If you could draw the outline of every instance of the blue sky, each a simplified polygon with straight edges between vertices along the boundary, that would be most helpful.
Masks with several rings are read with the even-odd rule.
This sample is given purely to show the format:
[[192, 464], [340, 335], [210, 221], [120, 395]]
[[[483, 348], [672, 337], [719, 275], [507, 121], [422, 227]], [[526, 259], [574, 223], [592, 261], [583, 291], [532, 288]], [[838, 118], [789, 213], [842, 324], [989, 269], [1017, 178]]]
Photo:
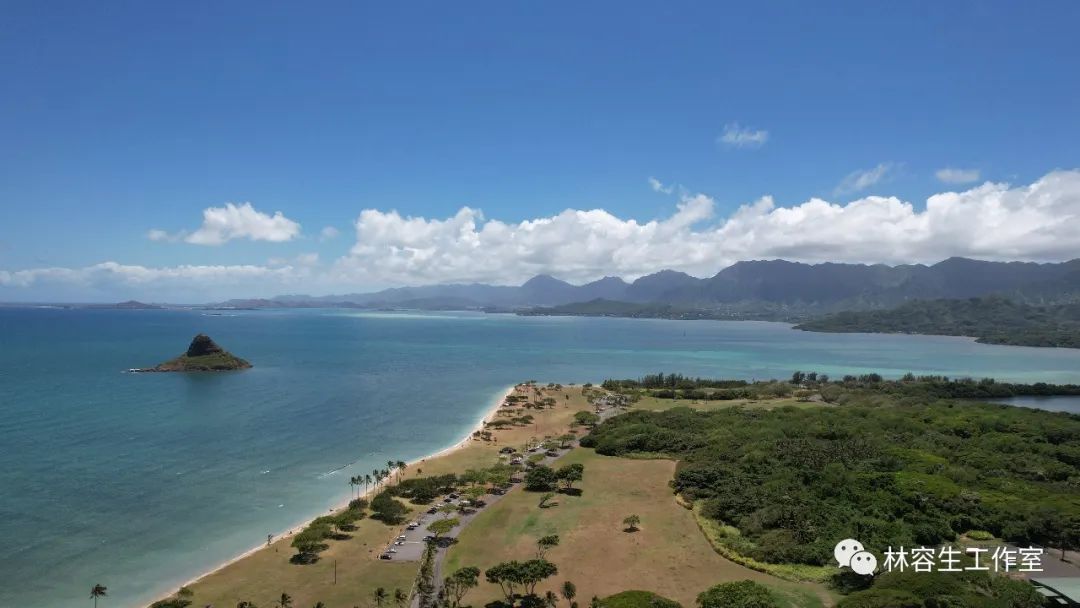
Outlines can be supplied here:
[[[466, 273], [459, 228], [384, 222], [359, 233], [354, 225], [365, 208], [435, 221], [452, 218], [465, 206], [483, 213], [470, 220], [478, 231], [491, 219], [532, 235], [519, 222], [556, 217], [565, 210], [603, 209], [622, 224], [582, 218], [563, 232], [616, 241], [627, 223], [668, 222], [697, 195], [710, 201], [692, 231], [717, 229], [742, 206], [771, 195], [775, 209], [796, 208], [815, 196], [841, 206], [870, 195], [895, 196], [920, 213], [934, 193], [975, 188], [987, 181], [1022, 189], [1061, 169], [1065, 186], [1048, 194], [1060, 203], [1015, 239], [1031, 241], [1079, 207], [1073, 190], [1079, 137], [1080, 5], [1074, 2], [825, 3], [781, 2], [722, 8], [714, 3], [409, 3], [404, 6], [237, 2], [5, 2], [0, 9], [0, 135], [0, 273], [0, 299], [143, 297], [201, 285], [159, 285], [79, 275], [77, 270], [108, 261], [157, 271], [180, 266], [287, 266], [300, 272], [285, 282], [242, 286], [267, 295], [283, 290], [323, 292], [445, 279], [513, 282], [536, 270], [584, 281], [605, 274], [633, 275], [680, 263], [679, 258], [626, 262], [619, 250], [602, 250], [584, 266], [530, 243], [516, 264]], [[684, 268], [705, 275], [740, 257], [834, 258], [869, 262], [924, 261], [914, 240], [879, 255], [834, 255], [848, 247], [835, 239], [787, 249], [751, 246], [699, 252]], [[184, 241], [203, 224], [203, 212], [232, 202], [268, 217], [279, 211], [299, 229], [275, 241], [256, 231], [212, 245]], [[1068, 241], [996, 252], [974, 242], [955, 251], [927, 246], [928, 255], [964, 254], [1035, 259], [1064, 258], [1076, 243]], [[74, 275], [31, 276], [12, 272], [68, 268]], [[227, 285], [205, 286], [208, 297], [227, 293]], [[341, 232], [336, 238], [319, 238], [327, 225]], [[946, 184], [935, 175], [942, 169], [956, 170]]]

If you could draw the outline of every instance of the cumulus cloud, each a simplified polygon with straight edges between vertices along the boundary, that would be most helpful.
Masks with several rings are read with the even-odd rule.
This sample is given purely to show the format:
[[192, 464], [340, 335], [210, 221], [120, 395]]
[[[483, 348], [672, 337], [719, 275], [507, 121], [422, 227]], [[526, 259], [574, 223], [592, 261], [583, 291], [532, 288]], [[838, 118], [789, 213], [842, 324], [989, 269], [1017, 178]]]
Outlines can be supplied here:
[[271, 215], [258, 211], [249, 203], [239, 204], [227, 203], [222, 207], [213, 207], [203, 210], [203, 223], [198, 229], [191, 233], [183, 232], [171, 234], [159, 229], [151, 229], [147, 234], [148, 239], [156, 241], [182, 240], [188, 243], [202, 245], [220, 245], [235, 239], [246, 239], [254, 241], [284, 242], [292, 240], [300, 235], [300, 224], [286, 217], [279, 211]]
[[815, 198], [793, 206], [783, 206], [767, 196], [740, 207], [725, 217], [716, 217], [714, 200], [703, 194], [681, 194], [676, 210], [667, 217], [644, 222], [616, 216], [604, 210], [567, 210], [553, 216], [510, 222], [485, 218], [482, 212], [466, 206], [449, 218], [409, 217], [395, 211], [363, 210], [354, 223], [356, 241], [347, 255], [329, 264], [315, 265], [318, 259], [310, 255], [271, 266], [183, 266], [155, 268], [107, 263], [79, 269], [49, 268], [0, 272], [0, 288], [30, 287], [46, 283], [134, 286], [184, 286], [193, 289], [226, 285], [234, 295], [277, 292], [294, 284], [321, 291], [361, 289], [376, 286], [478, 281], [514, 285], [542, 272], [579, 283], [615, 274], [629, 279], [668, 268], [706, 277], [739, 260], [780, 258], [811, 263], [829, 261], [860, 263], [933, 263], [954, 255], [1000, 260], [1059, 261], [1074, 258], [1080, 250], [1080, 170], [1053, 171], [1028, 186], [989, 182], [967, 190], [933, 195], [919, 206], [895, 197], [869, 196], [842, 204]]
[[835, 189], [834, 193], [838, 195], [849, 194], [862, 191], [886, 180], [892, 175], [897, 168], [896, 163], [886, 162], [878, 165], [870, 169], [854, 171], [846, 176]]
[[647, 222], [619, 218], [604, 210], [567, 210], [555, 216], [510, 223], [485, 219], [480, 211], [465, 207], [448, 219], [404, 217], [394, 211], [364, 210], [355, 223], [357, 241], [349, 254], [333, 266], [343, 281], [412, 284], [452, 281], [516, 283], [543, 272], [582, 282], [613, 274], [631, 278], [670, 267], [705, 277], [738, 260], [780, 258], [809, 262], [932, 263], [954, 255], [991, 259], [1059, 260], [1073, 258], [1080, 249], [1080, 232], [1072, 229], [1080, 218], [1080, 171], [1056, 171], [1025, 187], [991, 182], [964, 192], [936, 194], [928, 199], [924, 209], [895, 197], [868, 196], [842, 205], [816, 198], [792, 207], [778, 206], [770, 196], [742, 206], [727, 218], [714, 220], [714, 201], [706, 195], [685, 195], [671, 217]]
[[769, 135], [768, 131], [749, 128], [741, 126], [736, 122], [725, 125], [723, 133], [719, 136], [718, 141], [730, 147], [743, 148], [754, 148], [762, 146], [768, 141]]
[[977, 169], [942, 168], [935, 172], [937, 179], [944, 183], [953, 184], [963, 184], [975, 182], [980, 179], [980, 171]]

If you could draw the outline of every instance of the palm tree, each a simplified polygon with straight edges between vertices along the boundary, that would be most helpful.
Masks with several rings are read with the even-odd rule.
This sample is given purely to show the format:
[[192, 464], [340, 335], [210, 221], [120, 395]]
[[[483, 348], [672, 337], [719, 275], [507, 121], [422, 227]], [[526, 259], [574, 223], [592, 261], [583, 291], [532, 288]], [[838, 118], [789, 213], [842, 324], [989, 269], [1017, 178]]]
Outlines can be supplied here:
[[241, 601], [237, 603], [236, 608], [258, 608], [253, 602], [247, 601]]
[[320, 601], [317, 601], [313, 608], [326, 608], [326, 606], [324, 602]]
[[556, 594], [550, 590], [545, 593], [544, 600], [545, 605], [549, 608], [555, 608], [558, 602], [558, 598]]
[[365, 490], [369, 489], [367, 488], [372, 484], [373, 478], [372, 480], [372, 475], [368, 474], [366, 474], [364, 479], [365, 485]]
[[377, 587], [373, 593], [373, 598], [377, 607], [381, 608], [383, 604], [389, 596], [386, 590], [382, 587]]
[[279, 608], [292, 608], [293, 604], [293, 600], [288, 594], [283, 592], [278, 602]]
[[398, 480], [400, 483], [400, 478], [402, 473], [407, 469], [407, 463], [401, 460], [397, 460], [395, 464], [398, 472]]
[[410, 597], [400, 588], [396, 588], [394, 591], [393, 598], [394, 602], [397, 604], [398, 608], [404, 608]]
[[573, 582], [569, 581], [565, 581], [561, 588], [561, 594], [567, 601], [572, 602], [576, 596], [576, 586]]
[[95, 584], [91, 590], [90, 597], [94, 600], [94, 604], [95, 608], [97, 607], [98, 598], [107, 596], [107, 588], [100, 584]]
[[350, 485], [352, 491], [355, 492], [356, 488], [358, 484], [358, 479], [355, 475], [348, 480], [348, 484]]
[[395, 468], [395, 461], [391, 460], [386, 461], [387, 469], [387, 473], [388, 473]]

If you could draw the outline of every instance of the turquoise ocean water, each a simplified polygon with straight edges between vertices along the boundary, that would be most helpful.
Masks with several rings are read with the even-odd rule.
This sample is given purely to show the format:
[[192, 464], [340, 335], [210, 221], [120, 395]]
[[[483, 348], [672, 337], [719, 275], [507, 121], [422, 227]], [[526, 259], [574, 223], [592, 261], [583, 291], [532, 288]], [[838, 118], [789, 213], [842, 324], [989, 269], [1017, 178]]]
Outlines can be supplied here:
[[[874, 371], [893, 376], [907, 372], [996, 377], [1020, 381], [1080, 382], [1080, 351], [979, 345], [961, 338], [804, 333], [774, 323], [523, 317], [474, 314], [371, 314], [336, 310], [256, 311], [209, 315], [196, 311], [112, 311], [0, 308], [0, 537], [7, 542], [0, 554], [0, 606], [47, 608], [81, 605], [94, 582], [109, 587], [109, 606], [138, 606], [215, 565], [349, 497], [348, 478], [395, 460], [413, 460], [457, 442], [508, 385], [525, 380], [584, 382], [664, 371], [745, 379], [785, 377], [798, 368], [837, 375]], [[152, 365], [182, 352], [193, 335], [201, 331], [256, 365], [251, 371], [222, 374], [125, 374], [126, 368]]]

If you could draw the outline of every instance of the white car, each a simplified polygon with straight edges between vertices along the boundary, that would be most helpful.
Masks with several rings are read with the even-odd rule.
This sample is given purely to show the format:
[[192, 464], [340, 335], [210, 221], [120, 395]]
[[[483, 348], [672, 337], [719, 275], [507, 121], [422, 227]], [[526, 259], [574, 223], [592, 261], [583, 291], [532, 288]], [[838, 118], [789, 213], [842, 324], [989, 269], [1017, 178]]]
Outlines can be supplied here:
[[406, 535], [401, 535], [397, 537], [397, 541], [403, 541], [407, 540], [407, 539]]

